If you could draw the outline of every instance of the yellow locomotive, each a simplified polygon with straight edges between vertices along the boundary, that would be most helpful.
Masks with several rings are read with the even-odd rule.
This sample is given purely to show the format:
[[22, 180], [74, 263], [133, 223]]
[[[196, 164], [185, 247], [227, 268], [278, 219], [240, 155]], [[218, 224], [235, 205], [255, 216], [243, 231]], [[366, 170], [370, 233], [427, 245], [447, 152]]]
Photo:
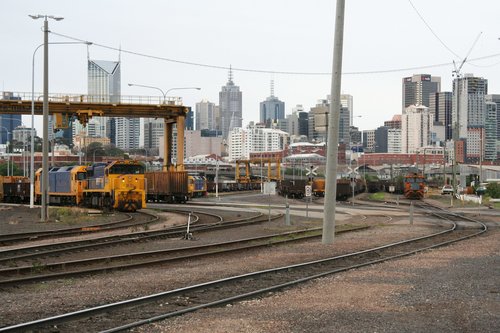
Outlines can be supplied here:
[[[110, 210], [114, 209], [122, 211], [135, 211], [146, 207], [146, 183], [144, 175], [144, 167], [139, 162], [130, 160], [120, 160], [107, 163], [95, 163], [89, 166], [81, 165], [49, 168], [49, 204], [74, 205], [80, 205], [102, 209]], [[41, 203], [41, 179], [42, 169], [38, 169], [35, 176], [35, 199], [37, 203]]]
[[189, 175], [188, 178], [188, 194], [190, 198], [197, 197], [201, 197], [206, 196], [207, 192], [207, 183], [206, 178], [198, 175]]
[[83, 201], [86, 206], [108, 209], [116, 209], [122, 211], [135, 211], [146, 207], [146, 186], [143, 165], [136, 161], [128, 160], [122, 160], [108, 163], [95, 163], [87, 168], [87, 187], [83, 192]]

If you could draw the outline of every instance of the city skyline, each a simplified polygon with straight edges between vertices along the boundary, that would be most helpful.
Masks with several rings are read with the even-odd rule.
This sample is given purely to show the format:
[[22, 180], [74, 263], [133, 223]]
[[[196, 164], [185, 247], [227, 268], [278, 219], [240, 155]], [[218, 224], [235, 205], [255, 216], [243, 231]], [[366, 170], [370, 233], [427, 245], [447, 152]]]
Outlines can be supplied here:
[[[130, 82], [157, 86], [165, 90], [176, 87], [199, 86], [202, 91], [173, 91], [194, 109], [195, 104], [203, 99], [217, 103], [219, 88], [226, 83], [229, 65], [233, 66], [234, 80], [243, 93], [243, 124], [259, 120], [259, 103], [269, 96], [269, 81], [274, 79], [276, 95], [285, 103], [287, 116], [298, 103], [308, 110], [329, 94], [333, 34], [334, 2], [318, 1], [311, 5], [296, 1], [257, 2], [232, 8], [227, 0], [212, 4], [196, 1], [172, 1], [167, 4], [148, 2], [140, 5], [127, 1], [99, 3], [100, 11], [94, 12], [89, 2], [69, 4], [62, 1], [49, 1], [42, 3], [31, 1], [17, 2], [8, 0], [0, 16], [3, 28], [1, 34], [6, 46], [0, 67], [2, 90], [28, 92], [31, 87], [31, 60], [35, 47], [43, 41], [39, 22], [31, 20], [27, 15], [35, 13], [60, 15], [66, 18], [61, 22], [50, 22], [50, 42], [67, 42], [73, 40], [54, 35], [58, 33], [116, 48], [111, 50], [95, 45], [50, 45], [50, 93], [86, 93], [86, 61], [89, 54], [92, 59], [119, 59], [118, 49], [122, 49], [122, 95], [156, 95], [155, 91], [125, 86]], [[490, 1], [476, 1], [473, 6], [466, 2], [449, 1], [435, 2], [413, 0], [418, 13], [406, 1], [389, 1], [346, 4], [346, 18], [342, 92], [354, 96], [354, 125], [362, 130], [374, 129], [401, 112], [401, 78], [423, 73], [441, 77], [441, 91], [452, 91], [453, 59], [459, 66], [480, 32], [482, 33], [460, 72], [488, 79], [490, 94], [500, 93], [498, 75], [500, 52], [499, 32], [494, 23], [497, 4]], [[163, 58], [219, 66], [215, 68], [189, 65], [133, 55], [126, 50]], [[35, 92], [41, 91], [42, 52], [38, 52], [35, 59]], [[445, 24], [444, 15], [460, 19], [468, 24]], [[319, 75], [287, 75], [278, 73], [286, 71], [324, 73]], [[126, 12], [149, 18], [129, 21]], [[280, 15], [260, 16], [262, 8]], [[111, 15], [118, 4], [122, 9], [123, 15]], [[241, 68], [269, 71], [265, 73], [240, 71]], [[162, 13], [175, 12], [168, 20], [161, 19]], [[403, 71], [382, 72], [400, 68], [408, 69]], [[91, 14], [93, 24], [86, 23]], [[147, 9], [154, 5], [155, 13]], [[22, 119], [29, 127], [31, 121]], [[421, 68], [446, 63], [442, 66]], [[370, 74], [362, 72], [380, 71]]]

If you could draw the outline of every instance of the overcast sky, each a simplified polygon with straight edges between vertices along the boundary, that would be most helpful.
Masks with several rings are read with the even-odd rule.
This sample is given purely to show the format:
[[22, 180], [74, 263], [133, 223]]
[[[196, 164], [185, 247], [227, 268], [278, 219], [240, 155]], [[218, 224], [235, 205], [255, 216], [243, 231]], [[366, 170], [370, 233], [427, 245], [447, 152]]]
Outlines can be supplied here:
[[[92, 0], [79, 1], [49, 0], [2, 0], [0, 15], [0, 84], [3, 91], [30, 92], [33, 50], [43, 42], [42, 20], [32, 20], [27, 14], [45, 14], [65, 17], [61, 22], [50, 20], [49, 25], [52, 32], [124, 50], [121, 55], [122, 95], [159, 95], [158, 91], [126, 85], [132, 83], [156, 86], [164, 90], [176, 87], [199, 86], [202, 90], [186, 90], [172, 91], [172, 95], [182, 96], [185, 104], [194, 108], [196, 102], [207, 99], [218, 104], [218, 93], [229, 77], [227, 67], [274, 72], [329, 73], [332, 67], [335, 0], [258, 0], [246, 1], [212, 0], [170, 0], [166, 1]], [[468, 52], [477, 36], [482, 33], [461, 73], [471, 73], [489, 80], [489, 93], [500, 94], [500, 0], [346, 0], [342, 92], [354, 96], [355, 126], [365, 129], [374, 129], [401, 112], [401, 81], [403, 77], [423, 73], [442, 77], [442, 91], [451, 91], [453, 60], [460, 63]], [[259, 119], [259, 103], [270, 95], [270, 80], [275, 79], [275, 96], [285, 102], [287, 115], [297, 103], [308, 109], [330, 92], [331, 75], [292, 75], [251, 72], [234, 70], [234, 81], [243, 93], [243, 123]], [[118, 51], [97, 46], [69, 45], [51, 45], [50, 50], [50, 93], [68, 93], [85, 94], [87, 90], [87, 53], [93, 60], [118, 60]], [[35, 91], [42, 92], [43, 53], [41, 48], [35, 62]], [[221, 68], [190, 65], [134, 55], [125, 51], [137, 52], [157, 57], [213, 66]], [[71, 40], [50, 33], [50, 42], [66, 42]], [[37, 119], [37, 132], [41, 135], [41, 126]], [[29, 126], [30, 118], [26, 117], [22, 120]], [[429, 68], [414, 68], [445, 64]], [[398, 69], [402, 71], [384, 72]]]

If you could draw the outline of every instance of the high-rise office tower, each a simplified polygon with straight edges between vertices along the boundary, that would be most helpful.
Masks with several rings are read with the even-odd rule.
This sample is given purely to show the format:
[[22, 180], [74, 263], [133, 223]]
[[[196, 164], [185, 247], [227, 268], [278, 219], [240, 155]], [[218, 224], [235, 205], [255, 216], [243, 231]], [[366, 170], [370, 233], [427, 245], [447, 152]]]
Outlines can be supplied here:
[[490, 95], [486, 95], [485, 98], [486, 102], [491, 102], [496, 104], [497, 116], [497, 120], [496, 124], [497, 130], [497, 135], [496, 140], [500, 141], [500, 94], [488, 94]]
[[143, 131], [144, 135], [144, 148], [149, 150], [153, 149], [153, 152], [156, 152], [160, 147], [160, 141], [164, 136], [164, 118], [144, 118], [144, 127]]
[[485, 97], [488, 92], [488, 82], [485, 78], [475, 77], [471, 74], [465, 74], [463, 77], [455, 78], [453, 82], [452, 109], [452, 133], [453, 139], [457, 140], [463, 138], [467, 138], [468, 127], [480, 127], [485, 125], [486, 107], [486, 101]]
[[221, 119], [221, 127], [223, 139], [227, 139], [228, 134], [233, 128], [242, 127], [242, 93], [239, 88], [239, 86], [234, 85], [233, 78], [232, 70], [230, 67], [229, 73], [229, 77], [228, 81], [225, 86], [224, 85], [219, 93], [219, 103]]
[[[121, 98], [121, 61], [92, 60], [88, 59], [88, 90], [89, 100], [94, 102], [109, 103], [119, 103]], [[139, 140], [140, 118], [116, 117], [117, 118], [104, 117], [95, 117], [91, 129], [91, 133], [86, 130], [86, 135], [91, 134], [96, 137], [109, 137], [111, 143], [124, 150], [139, 148]], [[78, 130], [73, 134], [78, 134]]]
[[[285, 103], [279, 100], [274, 94], [274, 81], [271, 81], [271, 91], [270, 96], [266, 98], [266, 100], [260, 103], [260, 122], [265, 124], [275, 122], [279, 120], [285, 119]], [[271, 127], [270, 125], [266, 127]]]
[[217, 129], [217, 115], [216, 113], [217, 109], [215, 103], [210, 102], [207, 100], [203, 100], [200, 102], [196, 103], [196, 107], [195, 110], [196, 114], [195, 125], [196, 130], [210, 130], [212, 131]]
[[[7, 114], [5, 115], [0, 115], [0, 144], [5, 144], [12, 141], [13, 137], [12, 136], [13, 130], [17, 127], [22, 125], [22, 115]], [[20, 97], [14, 97], [13, 93], [9, 92], [4, 92], [2, 98], [7, 100], [11, 100], [20, 99]]]
[[340, 97], [340, 102], [342, 107], [347, 109], [349, 113], [350, 116], [349, 121], [349, 126], [354, 126], [353, 119], [353, 114], [354, 116], [353, 109], [353, 96], [348, 94], [341, 94]]
[[496, 103], [487, 101], [486, 104], [486, 111], [484, 131], [484, 138], [485, 140], [483, 145], [484, 149], [484, 154], [483, 159], [485, 160], [494, 161], [498, 159], [499, 152], [497, 148], [498, 129], [498, 125], [500, 121], [498, 118], [498, 109], [499, 105]]
[[[316, 106], [310, 109], [308, 120], [309, 130], [309, 140], [327, 142], [328, 121], [328, 117], [330, 106], [330, 100], [328, 95], [328, 99], [319, 100]], [[350, 117], [349, 110], [346, 108], [341, 106], [340, 110], [338, 136], [339, 143], [350, 145], [350, 138], [349, 127]]]
[[452, 92], [438, 92], [431, 95], [430, 98], [429, 110], [434, 113], [434, 121], [439, 123], [444, 126], [445, 132], [445, 140], [450, 140], [452, 137], [452, 124], [451, 120], [452, 110]]
[[115, 138], [116, 142], [115, 145], [119, 148], [125, 150], [135, 149], [139, 148], [140, 124], [140, 118], [134, 118], [116, 117], [115, 119], [116, 133]]
[[430, 95], [441, 91], [441, 78], [439, 77], [432, 76], [428, 74], [418, 74], [410, 77], [403, 78], [402, 83], [402, 110], [404, 111], [408, 106], [413, 105], [423, 105], [429, 108], [430, 102]]
[[[119, 103], [121, 94], [121, 65], [119, 61], [89, 60], [88, 61], [88, 89], [89, 101], [104, 103]], [[110, 133], [108, 128], [110, 120], [108, 117], [93, 117], [93, 126], [94, 128], [92, 134], [95, 137], [108, 137]], [[83, 129], [77, 127], [77, 132], [79, 132]], [[110, 138], [113, 143], [115, 138]], [[85, 131], [87, 135], [89, 135], [88, 131]]]

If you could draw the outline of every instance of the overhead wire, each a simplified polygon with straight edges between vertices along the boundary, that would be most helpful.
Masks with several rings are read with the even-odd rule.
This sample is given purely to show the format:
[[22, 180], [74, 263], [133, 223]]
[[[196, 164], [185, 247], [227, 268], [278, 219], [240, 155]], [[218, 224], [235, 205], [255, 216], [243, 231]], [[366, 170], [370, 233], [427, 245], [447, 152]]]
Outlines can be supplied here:
[[451, 53], [458, 58], [462, 58], [462, 57], [448, 47], [444, 42], [435, 32], [420, 13], [411, 0], [408, 0], [411, 6], [419, 17], [429, 30], [436, 38], [442, 45], [445, 48]]
[[[49, 32], [52, 34], [64, 38], [85, 43], [89, 45], [95, 46], [127, 54], [163, 61], [180, 64], [214, 69], [229, 70], [229, 66], [214, 65], [175, 59], [159, 56], [144, 53], [111, 46], [90, 41], [70, 36], [52, 31]], [[449, 66], [453, 66], [453, 62], [448, 62], [446, 63], [411, 67], [391, 69], [366, 71], [348, 71], [341, 73], [344, 75], [361, 75], [380, 74], [400, 72]], [[331, 72], [310, 72], [288, 71], [282, 71], [233, 67], [231, 65], [231, 70], [235, 71], [255, 73], [268, 74], [293, 75], [316, 76], [331, 75]], [[490, 58], [499, 57], [500, 53], [490, 55], [468, 60], [466, 62]]]
[[[455, 52], [449, 47], [447, 45], [437, 34], [434, 30], [428, 23], [423, 16], [416, 7], [411, 0], [408, 0], [411, 6], [419, 17], [429, 30], [442, 45], [445, 48], [451, 53], [455, 56], [460, 59], [462, 59], [462, 57]], [[466, 61], [467, 64], [477, 67], [485, 68], [490, 67], [496, 66], [496, 65], [500, 64], [500, 62], [496, 62], [492, 64], [487, 65], [483, 65], [475, 64], [469, 61]], [[478, 60], [476, 59], [471, 59], [474, 60]]]

